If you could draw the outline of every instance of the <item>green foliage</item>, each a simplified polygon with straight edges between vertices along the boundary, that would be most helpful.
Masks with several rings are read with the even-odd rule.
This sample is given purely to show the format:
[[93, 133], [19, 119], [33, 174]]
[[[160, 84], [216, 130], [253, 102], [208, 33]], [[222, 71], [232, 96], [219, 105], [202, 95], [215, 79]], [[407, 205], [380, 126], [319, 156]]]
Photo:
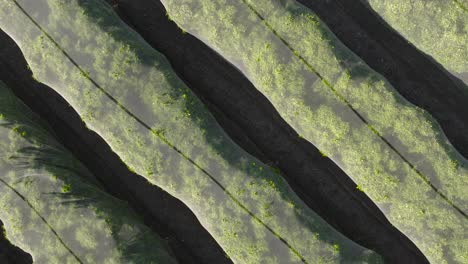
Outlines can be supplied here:
[[10, 241], [31, 254], [36, 263], [176, 263], [163, 240], [151, 232], [134, 213], [122, 202], [102, 191], [93, 175], [84, 167], [63, 147], [53, 137], [46, 125], [42, 124], [36, 116], [14, 96], [10, 90], [0, 80], [0, 111], [2, 118], [0, 122], [0, 194], [0, 217], [4, 223], [6, 230], [2, 228], [2, 235], [6, 237], [6, 232]]
[[357, 185], [356, 188], [358, 190], [362, 192], [364, 192], [364, 190], [362, 186], [361, 185]]
[[[284, 119], [304, 138], [311, 142], [338, 164], [383, 211], [391, 222], [411, 239], [433, 263], [445, 263], [451, 258], [458, 263], [467, 263], [468, 241], [465, 237], [466, 217], [459, 211], [468, 212], [468, 163], [450, 144], [437, 124], [430, 115], [406, 101], [386, 80], [371, 69], [358, 57], [344, 46], [314, 13], [292, 0], [213, 0], [165, 0], [164, 4], [168, 12], [177, 24], [206, 43], [239, 68], [249, 79], [272, 103]], [[437, 48], [442, 57], [446, 57], [458, 67], [466, 65], [466, 34], [458, 34], [451, 43], [456, 45], [447, 49]], [[451, 11], [450, 15], [458, 18], [462, 26], [467, 24], [458, 11]], [[432, 44], [437, 37], [431, 36], [426, 40]], [[436, 5], [436, 1], [425, 1], [426, 5]], [[421, 15], [421, 19], [429, 20], [433, 17]], [[390, 5], [390, 1], [373, 1]], [[405, 16], [405, 20], [414, 18], [412, 14]], [[412, 212], [423, 212], [426, 218]], [[454, 50], [461, 51], [461, 54], [449, 53]], [[422, 26], [430, 31], [432, 26]], [[441, 40], [438, 45], [446, 45]]]
[[422, 0], [362, 0], [369, 3], [372, 8], [388, 23], [407, 39], [411, 43], [435, 59], [449, 70], [458, 73], [468, 73], [468, 14], [466, 6], [454, 0], [434, 0], [430, 1]]
[[[366, 262], [369, 256], [379, 263], [380, 257], [373, 252], [359, 246], [338, 233], [306, 206], [294, 193], [280, 176], [232, 142], [203, 105], [171, 69], [169, 62], [120, 21], [110, 8], [100, 0], [70, 1], [64, 6], [60, 0], [20, 0], [25, 9], [42, 28], [43, 33], [15, 6], [0, 2], [0, 26], [8, 33], [14, 36], [37, 77], [55, 89], [76, 109], [88, 126], [102, 136], [127, 165], [152, 183], [161, 187], [190, 207], [202, 224], [236, 263], [317, 263], [317, 259], [323, 259], [330, 263], [338, 263], [344, 260], [351, 262]], [[235, 9], [228, 9], [223, 21], [236, 18]], [[265, 51], [273, 48], [263, 44]], [[341, 250], [337, 252], [334, 245], [339, 245]], [[181, 7], [180, 12], [191, 11]]]
[[66, 184], [62, 186], [62, 192], [67, 193], [71, 191], [71, 184]]

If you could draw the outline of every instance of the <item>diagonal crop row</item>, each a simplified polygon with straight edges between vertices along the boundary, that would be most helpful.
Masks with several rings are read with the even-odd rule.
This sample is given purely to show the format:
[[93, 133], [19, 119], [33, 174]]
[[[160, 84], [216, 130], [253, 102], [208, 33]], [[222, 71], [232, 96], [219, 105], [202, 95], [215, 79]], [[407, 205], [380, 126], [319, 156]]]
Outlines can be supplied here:
[[[422, 0], [400, 1], [390, 1], [364, 0], [364, 2], [369, 4], [387, 23], [405, 37], [410, 42], [427, 54], [431, 56], [448, 70], [461, 78], [468, 86], [468, 3], [463, 1], [451, 0], [446, 0], [426, 1]], [[424, 26], [424, 30], [420, 29]]]
[[34, 80], [20, 49], [6, 33], [0, 30], [0, 78], [12, 91], [21, 100], [36, 114], [48, 124], [59, 142], [65, 147], [99, 180], [105, 191], [117, 198], [127, 202], [136, 213], [142, 217], [145, 224], [153, 231], [165, 239], [179, 262], [188, 264], [197, 263], [231, 263], [222, 249], [198, 221], [192, 211], [179, 200], [173, 197], [161, 189], [148, 183], [146, 179], [129, 171], [126, 166], [99, 135], [86, 128], [80, 117], [63, 98], [52, 89]]
[[[338, 230], [351, 239], [365, 247], [373, 249], [390, 263], [426, 263], [427, 261], [415, 246], [385, 218], [381, 212], [365, 194], [356, 189], [354, 182], [333, 162], [320, 154], [319, 150], [305, 140], [299, 138], [292, 128], [282, 119], [264, 96], [255, 89], [245, 76], [219, 54], [194, 37], [178, 28], [176, 24], [168, 19], [165, 8], [159, 1], [143, 0], [110, 1], [122, 19], [139, 33], [150, 44], [165, 55], [178, 75], [205, 103], [227, 133], [234, 136], [234, 140], [245, 149], [265, 161], [265, 156], [277, 165], [292, 188], [305, 203]], [[238, 124], [240, 129], [233, 129], [232, 121]], [[254, 150], [256, 146], [261, 150], [260, 154]], [[220, 120], [218, 112], [225, 114]], [[255, 145], [249, 143], [245, 136]]]
[[234, 261], [245, 263], [332, 263], [344, 259], [350, 261], [379, 261], [379, 256], [355, 244], [338, 233], [301, 202], [279, 175], [242, 150], [230, 140], [203, 106], [171, 69], [165, 58], [147, 45], [143, 40], [120, 21], [109, 6], [100, 1], [71, 1], [66, 4], [61, 0], [44, 1], [3, 1], [2, 6], [1, 27], [14, 38], [23, 51], [36, 77], [53, 87], [77, 110], [89, 127], [99, 133], [130, 168], [183, 201], [191, 208], [201, 222]]
[[[386, 80], [377, 74], [338, 41], [315, 14], [293, 1], [190, 1], [176, 1], [164, 0], [170, 17], [184, 30], [198, 37], [238, 67], [272, 103], [284, 118], [304, 138], [310, 141], [343, 168], [358, 185], [359, 189], [365, 191], [384, 212], [389, 220], [415, 242], [431, 261], [439, 264], [447, 261], [465, 262], [468, 243], [464, 237], [464, 228], [466, 224], [467, 198], [465, 190], [468, 183], [467, 162], [450, 144], [436, 122], [424, 111], [415, 107], [402, 98]], [[423, 232], [428, 229], [433, 232]]]
[[93, 175], [77, 161], [57, 142], [44, 124], [26, 107], [20, 102], [4, 84], [0, 82], [0, 158], [0, 188], [2, 195], [0, 199], [0, 216], [5, 223], [7, 239], [32, 255], [34, 262], [47, 263], [176, 263], [163, 240], [148, 229], [132, 211], [128, 209], [126, 204], [102, 191]]
[[[468, 106], [466, 102], [468, 98], [468, 91], [465, 84], [455, 78], [424, 52], [419, 50], [393, 29], [389, 27], [387, 23], [364, 2], [343, 0], [331, 1], [297, 0], [302, 4], [314, 11], [318, 15], [346, 46], [360, 57], [374, 70], [384, 76], [402, 96], [415, 105], [428, 111], [438, 122], [452, 144], [464, 157], [468, 157], [468, 138], [463, 131], [468, 131]], [[426, 29], [424, 25], [420, 25], [423, 30], [430, 30], [430, 26]]]

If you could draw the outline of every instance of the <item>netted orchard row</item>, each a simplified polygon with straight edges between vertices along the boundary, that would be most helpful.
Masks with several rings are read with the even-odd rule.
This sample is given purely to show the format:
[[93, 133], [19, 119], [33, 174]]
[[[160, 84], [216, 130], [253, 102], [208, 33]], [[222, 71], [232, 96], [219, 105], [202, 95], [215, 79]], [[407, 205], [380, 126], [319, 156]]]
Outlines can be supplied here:
[[100, 187], [94, 176], [63, 147], [54, 138], [47, 126], [13, 95], [11, 91], [0, 80], [0, 151], [2, 155], [0, 159], [0, 217], [4, 223], [7, 238], [13, 243], [32, 255], [34, 262], [41, 263], [176, 263], [164, 241], [145, 226], [137, 215], [128, 208], [127, 204], [105, 193]]

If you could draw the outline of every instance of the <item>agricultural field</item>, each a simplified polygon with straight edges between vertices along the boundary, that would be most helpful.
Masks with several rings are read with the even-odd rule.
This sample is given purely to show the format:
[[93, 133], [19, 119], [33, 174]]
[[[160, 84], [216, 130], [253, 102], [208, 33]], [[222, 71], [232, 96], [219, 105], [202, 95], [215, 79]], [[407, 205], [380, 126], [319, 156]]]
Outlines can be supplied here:
[[[468, 2], [461, 0], [446, 0], [426, 1], [422, 0], [400, 1], [363, 0], [367, 3], [392, 27], [414, 45], [433, 58], [449, 71], [468, 85], [468, 41]], [[424, 25], [425, 30], [420, 30], [420, 25]]]
[[380, 262], [380, 257], [371, 251], [358, 245], [337, 232], [306, 206], [293, 192], [275, 169], [270, 168], [248, 154], [232, 142], [201, 103], [175, 74], [163, 56], [151, 48], [134, 32], [121, 22], [108, 5], [100, 1], [74, 1], [66, 5], [61, 1], [8, 1], [2, 3], [1, 27], [19, 44], [36, 78], [57, 90], [78, 112], [89, 128], [99, 133], [128, 166], [132, 170], [186, 203], [232, 259], [239, 263], [291, 263]]
[[149, 230], [141, 221], [138, 216], [127, 207], [125, 202], [114, 198], [103, 191], [93, 175], [57, 142], [44, 123], [16, 98], [4, 84], [0, 81], [0, 148], [2, 155], [0, 161], [0, 190], [2, 194], [0, 201], [0, 218], [4, 221], [5, 227], [4, 235], [14, 244], [31, 254], [34, 262], [44, 263], [176, 263], [164, 240]]
[[[315, 12], [344, 44], [370, 66], [374, 70], [385, 77], [400, 94], [413, 104], [427, 111], [440, 125], [449, 140], [464, 157], [468, 157], [468, 138], [464, 132], [468, 130], [468, 91], [465, 83], [444, 68], [440, 63], [410, 42], [387, 24], [387, 22], [364, 1], [349, 1], [345, 0], [327, 1], [299, 0], [297, 1]], [[432, 27], [424, 28], [425, 23], [414, 24], [419, 27], [421, 32], [432, 31]], [[441, 45], [442, 41], [438, 41], [436, 37], [433, 42], [434, 46]], [[425, 1], [429, 4], [436, 1]], [[461, 45], [460, 53], [464, 53]]]
[[[22, 101], [0, 80], [0, 219], [4, 225], [4, 238], [32, 257], [36, 263], [203, 263], [209, 258], [191, 259], [179, 256], [197, 250], [197, 246], [174, 234], [183, 230], [181, 223], [193, 224], [206, 231], [223, 254], [217, 263], [434, 263], [468, 263], [467, 215], [468, 207], [468, 161], [458, 150], [430, 111], [419, 107], [400, 93], [394, 82], [375, 70], [343, 43], [315, 12], [294, 0], [155, 0], [153, 8], [166, 11], [166, 22], [150, 23], [155, 10], [143, 14], [139, 24], [124, 9], [138, 7], [125, 0], [0, 0], [0, 27], [19, 47], [37, 86], [15, 80], [18, 69], [5, 62], [4, 53], [0, 52], [0, 76], [9, 76], [8, 82], [39, 89], [49, 89], [66, 103], [37, 98], [58, 111], [60, 103], [76, 112], [78, 121], [103, 140], [94, 147], [109, 149], [123, 165], [112, 172], [126, 174], [145, 181], [144, 188], [157, 190], [182, 203], [194, 217], [189, 221], [184, 210], [164, 207], [152, 210], [152, 214], [174, 214], [173, 218], [163, 217], [157, 219], [186, 219], [168, 228], [142, 215], [151, 202], [139, 207], [143, 194], [134, 199], [135, 186], [127, 186], [118, 175], [114, 183], [99, 176], [96, 167], [87, 168], [82, 161], [96, 159], [68, 144], [62, 144], [64, 130], [52, 122], [46, 111], [34, 114], [31, 99]], [[459, 1], [401, 4], [368, 0], [369, 4], [386, 19], [407, 39], [460, 78], [464, 73], [467, 59], [465, 2]], [[268, 148], [265, 138], [252, 136], [250, 124], [259, 120], [259, 134], [266, 127], [287, 139]], [[433, 9], [433, 15], [414, 21], [398, 19], [396, 15], [428, 12]], [[287, 156], [301, 157], [297, 170], [290, 169], [278, 160]], [[253, 115], [239, 111], [242, 120], [233, 117], [236, 103], [240, 105], [247, 99]], [[179, 45], [187, 35], [192, 35], [197, 48]], [[28, 91], [23, 87], [14, 92], [30, 97], [47, 91]], [[165, 34], [173, 34], [172, 26], [181, 33], [157, 44]], [[94, 144], [88, 137], [70, 137], [87, 145]], [[177, 46], [184, 55], [174, 57], [170, 45]], [[217, 78], [221, 79], [205, 90], [199, 86]], [[188, 73], [198, 66], [200, 82]], [[131, 193], [116, 198], [112, 189]], [[327, 190], [314, 195], [312, 184]], [[440, 43], [432, 44], [435, 35], [440, 35]], [[339, 203], [344, 203], [327, 211], [326, 206]], [[218, 86], [215, 97], [206, 96]], [[356, 224], [369, 223], [368, 230]], [[217, 53], [218, 58], [208, 55], [207, 51]], [[331, 219], [332, 215], [350, 217]], [[206, 58], [196, 66], [197, 58]], [[116, 166], [114, 161], [102, 166]]]
[[[185, 31], [199, 38], [225, 57], [247, 76], [252, 82], [273, 104], [287, 122], [294, 127], [301, 137], [307, 139], [338, 164], [381, 209], [392, 223], [410, 238], [433, 263], [446, 263], [444, 253], [449, 251], [454, 261], [465, 263], [468, 243], [465, 237], [467, 196], [466, 189], [468, 179], [466, 160], [453, 148], [436, 122], [424, 111], [410, 104], [381, 76], [377, 74], [338, 41], [317, 16], [307, 9], [293, 1], [176, 1], [164, 0], [168, 15]], [[435, 232], [421, 232], [428, 229]], [[446, 228], [440, 225], [445, 222]]]
[[169, 20], [164, 6], [160, 3], [144, 0], [135, 1], [119, 1], [118, 6], [114, 8], [124, 22], [132, 26], [152, 47], [165, 55], [176, 72], [207, 106], [222, 127], [233, 139], [238, 144], [250, 153], [268, 164], [273, 164], [279, 168], [283, 177], [304, 202], [330, 224], [346, 236], [364, 246], [376, 250], [388, 263], [423, 263], [425, 258], [415, 245], [388, 221], [375, 204], [362, 192], [357, 189], [353, 181], [335, 164], [328, 158], [323, 156], [315, 146], [298, 137], [294, 131], [278, 114], [271, 104], [255, 89], [252, 83], [219, 54], [191, 35], [183, 32], [174, 22]]

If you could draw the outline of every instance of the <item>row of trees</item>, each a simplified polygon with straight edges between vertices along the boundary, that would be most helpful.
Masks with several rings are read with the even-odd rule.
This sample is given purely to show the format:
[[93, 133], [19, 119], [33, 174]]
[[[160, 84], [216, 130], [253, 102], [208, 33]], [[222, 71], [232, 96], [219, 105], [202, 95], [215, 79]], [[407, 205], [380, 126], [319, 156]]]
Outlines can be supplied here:
[[416, 0], [407, 1], [407, 0], [388, 1], [376, 0], [365, 0], [389, 25], [395, 29], [413, 44], [424, 52], [431, 56], [449, 70], [456, 73], [468, 73], [468, 3], [465, 1], [451, 0], [436, 0], [432, 1]]
[[168, 0], [164, 2], [170, 17], [184, 30], [198, 37], [238, 67], [271, 102], [282, 116], [301, 136], [314, 144], [326, 155], [333, 159], [383, 211], [393, 224], [412, 239], [433, 263], [467, 262], [468, 241], [464, 238], [468, 200], [466, 189], [468, 185], [468, 163], [449, 143], [439, 126], [430, 115], [406, 101], [384, 78], [373, 71], [358, 57], [344, 46], [314, 13], [294, 1], [242, 0], [231, 1], [225, 0], [190, 0], [174, 1]]
[[126, 204], [102, 191], [93, 175], [62, 146], [55, 140], [46, 125], [15, 97], [9, 89], [0, 81], [0, 158], [0, 217], [5, 224], [6, 229], [5, 234], [9, 240], [32, 255], [34, 262], [41, 263], [176, 263], [164, 241], [150, 230]]
[[379, 262], [381, 258], [373, 252], [363, 248], [344, 237], [303, 204], [279, 174], [245, 152], [227, 136], [204, 106], [177, 76], [166, 59], [152, 48], [118, 19], [109, 6], [98, 0], [70, 1], [65, 5], [59, 0], [24, 0], [19, 2], [29, 17], [11, 1], [5, 1], [0, 4], [0, 26], [18, 42], [36, 77], [58, 91], [79, 113], [88, 126], [101, 135], [128, 166], [153, 184], [158, 185], [188, 205], [207, 229], [236, 263], [304, 263]]

